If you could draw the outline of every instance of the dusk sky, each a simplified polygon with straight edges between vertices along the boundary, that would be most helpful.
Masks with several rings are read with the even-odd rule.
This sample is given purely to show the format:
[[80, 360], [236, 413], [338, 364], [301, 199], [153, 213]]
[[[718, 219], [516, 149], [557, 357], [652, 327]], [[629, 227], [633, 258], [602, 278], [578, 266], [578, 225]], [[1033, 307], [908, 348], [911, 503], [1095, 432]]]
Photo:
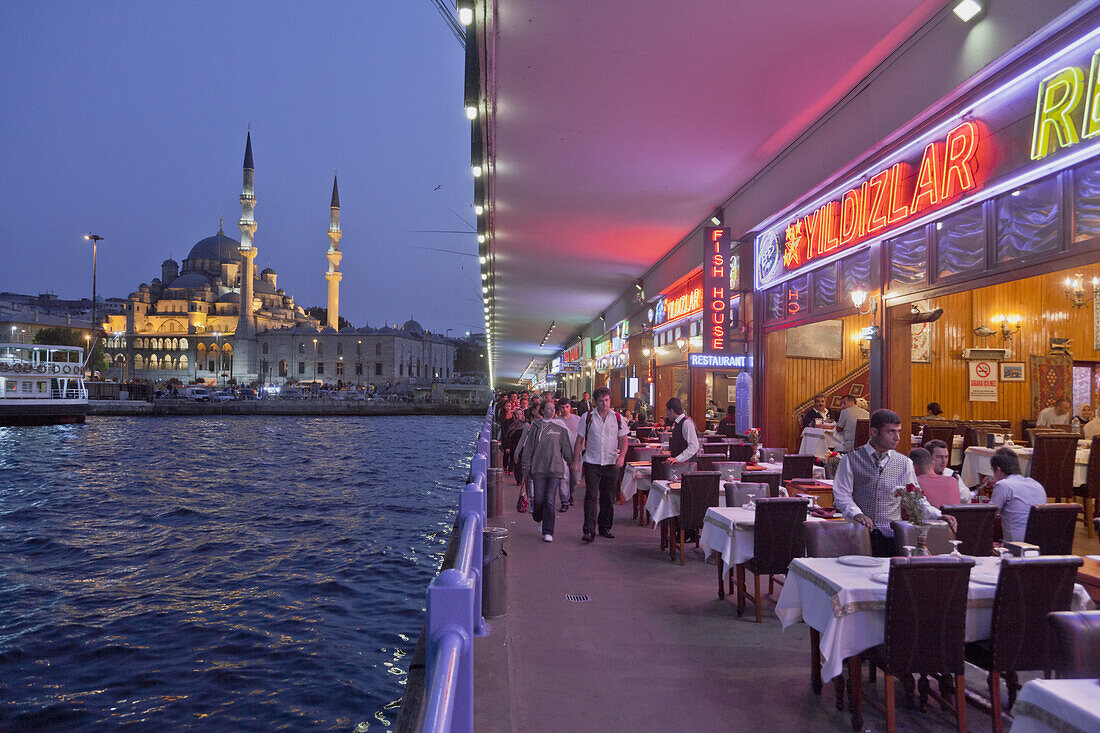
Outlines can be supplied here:
[[[477, 258], [424, 249], [439, 248], [476, 254], [469, 159], [470, 135], [462, 104], [463, 50], [430, 0], [372, 0], [368, 2], [0, 2], [0, 90], [6, 105], [0, 120], [0, 169], [3, 173], [0, 220], [4, 256], [0, 271], [0, 290], [24, 293], [53, 292], [66, 299], [91, 296], [91, 249], [82, 234], [99, 233], [98, 294], [121, 298], [160, 274], [160, 263], [170, 256], [181, 262], [195, 242], [216, 233], [221, 216], [226, 234], [239, 240], [241, 170], [246, 130], [251, 123], [256, 178], [257, 268], [274, 267], [280, 285], [303, 306], [325, 305], [328, 210], [334, 169], [338, 169], [342, 212], [341, 314], [357, 326], [419, 320], [427, 330], [483, 330]], [[420, 233], [413, 230], [466, 230], [469, 234]]]

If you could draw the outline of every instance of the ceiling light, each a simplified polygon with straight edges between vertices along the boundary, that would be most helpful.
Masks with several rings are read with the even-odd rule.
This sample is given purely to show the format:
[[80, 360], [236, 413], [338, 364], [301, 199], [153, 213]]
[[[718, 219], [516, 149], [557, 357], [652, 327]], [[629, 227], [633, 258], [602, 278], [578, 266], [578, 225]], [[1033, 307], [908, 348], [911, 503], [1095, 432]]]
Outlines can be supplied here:
[[982, 3], [977, 0], [961, 0], [955, 6], [953, 10], [954, 14], [964, 22], [968, 23], [977, 18], [983, 13], [985, 9]]
[[478, 217], [479, 216], [483, 215], [484, 211], [484, 207], [482, 205], [478, 204], [479, 205], [475, 205], [475, 213]]
[[482, 287], [483, 293], [488, 293], [488, 288], [486, 287]]
[[483, 255], [479, 257], [480, 264], [484, 264], [488, 261], [487, 260], [486, 256]]
[[715, 226], [721, 226], [721, 219], [715, 214], [710, 217], [710, 222]]
[[482, 167], [479, 163], [471, 166], [472, 173], [475, 178], [482, 176]]
[[471, 105], [467, 105], [465, 108], [466, 117], [471, 121], [476, 119], [478, 111], [476, 106]]
[[482, 277], [483, 280], [487, 280], [488, 276], [487, 273], [482, 273], [481, 277]]
[[485, 235], [479, 233], [478, 237], [478, 241], [479, 243], [483, 243], [487, 240], [486, 239]]
[[467, 26], [471, 25], [474, 19], [473, 4], [472, 0], [458, 0], [457, 4], [459, 21], [462, 25]]

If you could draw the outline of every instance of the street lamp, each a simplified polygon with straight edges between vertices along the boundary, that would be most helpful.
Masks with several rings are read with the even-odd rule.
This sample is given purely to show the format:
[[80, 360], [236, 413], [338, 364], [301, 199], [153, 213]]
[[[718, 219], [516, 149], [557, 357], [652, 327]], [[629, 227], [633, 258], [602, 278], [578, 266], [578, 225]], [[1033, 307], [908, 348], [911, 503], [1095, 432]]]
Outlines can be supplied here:
[[84, 236], [84, 240], [92, 241], [93, 247], [93, 264], [91, 322], [93, 335], [96, 330], [96, 317], [97, 313], [96, 308], [96, 280], [97, 258], [97, 248], [98, 242], [103, 240], [103, 237], [93, 233], [89, 233]]
[[314, 352], [313, 355], [313, 380], [315, 383], [317, 376], [317, 345], [318, 339], [314, 338], [313, 341]]

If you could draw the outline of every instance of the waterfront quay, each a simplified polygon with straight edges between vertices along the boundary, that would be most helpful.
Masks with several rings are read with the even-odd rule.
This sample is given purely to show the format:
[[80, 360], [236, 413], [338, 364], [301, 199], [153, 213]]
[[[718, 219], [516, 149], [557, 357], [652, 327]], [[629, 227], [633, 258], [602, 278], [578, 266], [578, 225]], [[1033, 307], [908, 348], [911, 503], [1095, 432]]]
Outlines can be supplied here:
[[484, 411], [484, 405], [473, 403], [441, 402], [384, 402], [320, 399], [290, 400], [241, 400], [222, 402], [190, 402], [186, 400], [161, 399], [150, 402], [134, 400], [90, 400], [87, 415], [100, 416], [138, 415], [151, 416], [198, 416], [223, 415], [230, 416], [245, 415], [337, 417], [344, 416], [477, 415]]

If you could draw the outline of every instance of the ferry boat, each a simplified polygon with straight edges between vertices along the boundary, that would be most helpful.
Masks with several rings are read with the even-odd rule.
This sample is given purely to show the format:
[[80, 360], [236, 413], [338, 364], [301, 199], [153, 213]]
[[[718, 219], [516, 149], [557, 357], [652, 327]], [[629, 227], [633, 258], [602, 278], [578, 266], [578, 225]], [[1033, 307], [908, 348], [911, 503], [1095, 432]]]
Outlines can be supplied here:
[[83, 381], [84, 369], [83, 347], [38, 344], [0, 343], [0, 425], [35, 425], [85, 422], [88, 403], [88, 393]]

